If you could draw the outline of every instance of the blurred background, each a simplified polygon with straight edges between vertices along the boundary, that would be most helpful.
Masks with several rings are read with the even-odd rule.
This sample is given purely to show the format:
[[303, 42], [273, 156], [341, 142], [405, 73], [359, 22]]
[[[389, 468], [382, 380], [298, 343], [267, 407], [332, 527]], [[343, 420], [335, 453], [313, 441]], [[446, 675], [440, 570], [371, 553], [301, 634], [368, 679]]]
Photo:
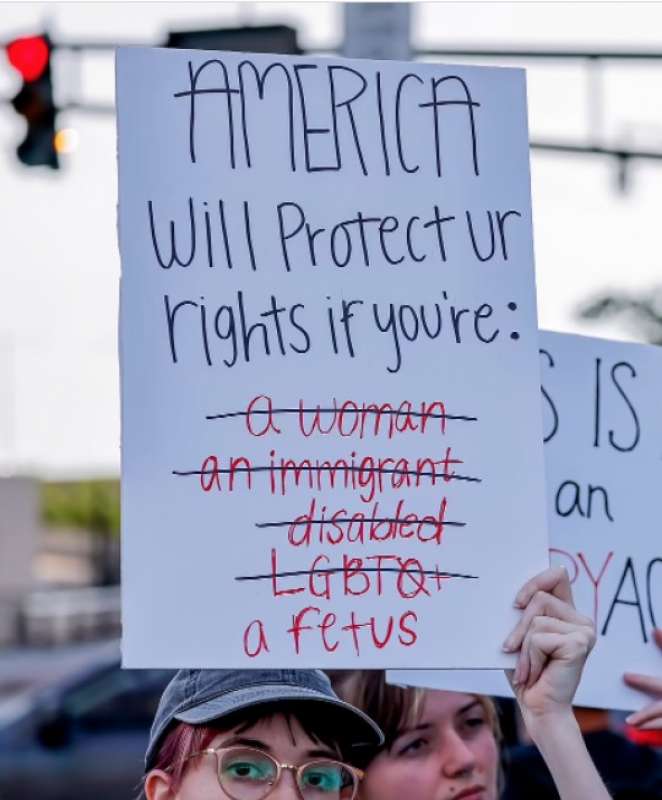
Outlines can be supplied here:
[[[534, 229], [540, 326], [544, 328], [662, 344], [662, 92], [662, 5], [655, 3], [317, 3], [243, 2], [207, 3], [4, 3], [0, 3], [0, 526], [0, 777], [0, 796], [62, 800], [129, 797], [138, 777], [149, 719], [168, 673], [119, 671], [119, 383], [117, 344], [119, 259], [116, 236], [116, 163], [113, 46], [129, 44], [428, 60], [524, 66], [528, 71]], [[90, 756], [113, 753], [102, 786]]]

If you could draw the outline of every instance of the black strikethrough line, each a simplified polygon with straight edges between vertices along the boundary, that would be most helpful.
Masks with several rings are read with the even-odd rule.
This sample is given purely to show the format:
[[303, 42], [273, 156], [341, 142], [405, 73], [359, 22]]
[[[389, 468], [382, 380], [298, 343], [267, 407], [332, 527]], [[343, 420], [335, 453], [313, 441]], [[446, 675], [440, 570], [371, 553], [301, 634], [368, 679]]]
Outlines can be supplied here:
[[178, 477], [186, 477], [194, 475], [212, 475], [231, 474], [249, 472], [299, 472], [304, 471], [323, 472], [321, 471], [370, 473], [408, 475], [419, 477], [433, 477], [447, 482], [453, 480], [481, 483], [482, 479], [478, 477], [456, 474], [457, 473], [447, 474], [429, 471], [408, 470], [395, 468], [364, 467], [347, 465], [340, 467], [332, 465], [322, 465], [278, 466], [258, 465], [260, 466], [224, 468], [215, 468], [204, 470], [172, 470], [172, 474]]
[[[417, 519], [412, 521], [398, 518], [376, 517], [356, 519], [355, 517], [342, 517], [344, 518], [315, 519], [298, 521], [296, 520], [274, 521], [255, 523], [255, 527], [262, 529], [267, 528], [283, 527], [292, 525], [296, 523], [301, 524], [307, 523], [314, 524], [331, 524], [335, 523], [364, 522], [370, 523], [375, 522], [379, 523], [386, 522], [391, 523], [420, 524], [438, 525], [439, 521], [432, 519]], [[468, 523], [457, 521], [448, 521], [442, 520], [441, 525], [455, 527], [464, 527]]]
[[323, 413], [341, 413], [345, 414], [354, 413], [371, 413], [381, 415], [407, 416], [424, 418], [474, 422], [478, 421], [477, 417], [465, 415], [458, 415], [443, 413], [404, 411], [397, 409], [385, 409], [359, 408], [353, 409], [331, 408], [277, 408], [275, 409], [261, 409], [250, 411], [237, 411], [206, 415], [206, 420], [211, 420], [258, 415], [271, 415], [308, 413], [312, 414]]
[[240, 576], [235, 577], [235, 581], [255, 581], [287, 577], [306, 576], [318, 574], [326, 574], [345, 573], [354, 574], [358, 572], [401, 573], [406, 573], [414, 577], [424, 575], [440, 578], [453, 578], [477, 580], [479, 576], [467, 574], [444, 572], [436, 570], [418, 570], [395, 567], [363, 567], [357, 568], [346, 568], [342, 567], [332, 568], [324, 568], [308, 570], [296, 570], [254, 575]]

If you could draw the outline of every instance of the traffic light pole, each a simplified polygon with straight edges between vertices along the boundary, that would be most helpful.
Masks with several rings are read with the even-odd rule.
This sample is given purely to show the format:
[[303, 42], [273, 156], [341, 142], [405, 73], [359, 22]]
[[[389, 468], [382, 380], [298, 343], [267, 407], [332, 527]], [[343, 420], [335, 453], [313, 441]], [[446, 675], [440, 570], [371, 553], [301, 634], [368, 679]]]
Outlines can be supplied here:
[[[450, 47], [414, 48], [411, 53], [413, 59], [436, 57], [474, 58], [505, 61], [568, 61], [583, 62], [594, 70], [607, 62], [629, 62], [662, 61], [662, 51], [654, 50], [573, 48], [573, 49], [505, 47], [488, 48], [468, 44]], [[618, 162], [619, 170], [623, 173], [631, 160], [642, 160], [657, 161], [662, 160], [662, 151], [612, 147], [594, 143], [532, 140], [530, 145], [533, 150], [573, 155], [612, 157]], [[117, 47], [130, 46], [150, 46], [143, 42], [131, 41], [87, 41], [51, 42], [52, 51], [63, 50], [75, 52], [113, 52]], [[101, 104], [69, 102], [58, 110], [104, 115], [113, 114], [115, 110], [113, 104]], [[301, 51], [305, 54], [341, 54], [343, 47], [333, 46], [313, 51]], [[597, 115], [595, 100], [592, 108], [593, 118]]]

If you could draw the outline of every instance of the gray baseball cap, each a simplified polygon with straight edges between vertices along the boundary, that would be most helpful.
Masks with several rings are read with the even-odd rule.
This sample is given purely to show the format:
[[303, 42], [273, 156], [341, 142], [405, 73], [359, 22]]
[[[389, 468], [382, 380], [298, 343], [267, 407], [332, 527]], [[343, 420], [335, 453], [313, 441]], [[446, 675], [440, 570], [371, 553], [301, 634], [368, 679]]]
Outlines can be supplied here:
[[343, 729], [347, 734], [347, 744], [354, 746], [378, 746], [383, 744], [384, 736], [378, 725], [362, 711], [339, 699], [333, 690], [326, 674], [320, 670], [195, 670], [185, 669], [177, 672], [164, 691], [159, 703], [151, 729], [145, 760], [145, 770], [151, 769], [163, 736], [174, 720], [196, 725], [217, 720], [241, 710], [260, 705], [286, 701], [324, 704], [343, 720]]

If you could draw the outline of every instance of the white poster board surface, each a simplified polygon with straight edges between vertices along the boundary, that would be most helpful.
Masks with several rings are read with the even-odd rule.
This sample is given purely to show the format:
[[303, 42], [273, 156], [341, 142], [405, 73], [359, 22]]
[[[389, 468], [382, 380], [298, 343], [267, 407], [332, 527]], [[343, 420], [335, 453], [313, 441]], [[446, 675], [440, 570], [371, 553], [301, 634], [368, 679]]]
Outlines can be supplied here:
[[510, 588], [545, 564], [546, 548], [525, 87], [522, 70], [131, 48], [117, 52], [121, 282], [123, 599], [123, 659], [126, 666], [199, 667], [270, 666], [502, 666], [513, 660], [500, 652], [501, 637], [515, 620]]
[[[642, 694], [627, 687], [621, 679], [625, 671], [659, 675], [662, 671], [662, 655], [651, 637], [651, 628], [662, 625], [662, 526], [658, 506], [662, 468], [662, 417], [660, 406], [662, 390], [662, 348], [549, 332], [541, 332], [541, 359], [548, 516], [550, 523], [551, 562], [567, 567], [577, 608], [595, 620], [598, 641], [589, 659], [575, 699], [578, 705], [629, 710], [641, 707], [645, 700]], [[391, 682], [508, 696], [513, 696], [503, 672], [464, 670], [436, 672], [390, 672]]]

